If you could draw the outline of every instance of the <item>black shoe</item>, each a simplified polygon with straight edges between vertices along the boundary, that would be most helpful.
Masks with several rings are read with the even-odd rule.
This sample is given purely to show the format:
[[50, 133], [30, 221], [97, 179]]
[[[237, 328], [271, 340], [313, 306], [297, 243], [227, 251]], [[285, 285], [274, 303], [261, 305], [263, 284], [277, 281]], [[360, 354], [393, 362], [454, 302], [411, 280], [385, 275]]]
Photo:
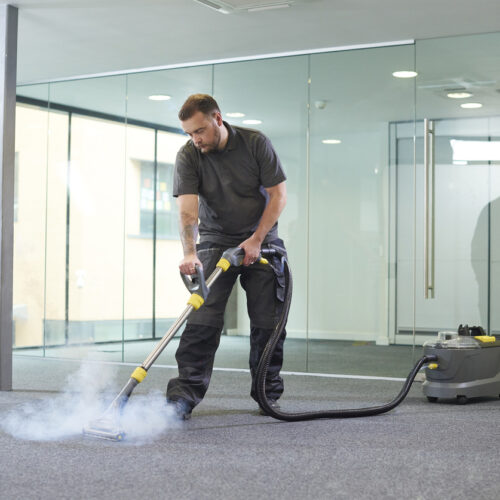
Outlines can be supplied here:
[[[280, 406], [277, 400], [273, 399], [268, 399], [267, 401], [270, 407], [274, 410], [280, 410]], [[268, 415], [268, 413], [261, 407], [259, 407], [259, 413], [262, 415]]]
[[191, 418], [192, 408], [188, 402], [184, 399], [170, 400], [167, 398], [166, 403], [167, 401], [167, 407], [172, 409], [175, 417], [179, 420], [188, 420]]

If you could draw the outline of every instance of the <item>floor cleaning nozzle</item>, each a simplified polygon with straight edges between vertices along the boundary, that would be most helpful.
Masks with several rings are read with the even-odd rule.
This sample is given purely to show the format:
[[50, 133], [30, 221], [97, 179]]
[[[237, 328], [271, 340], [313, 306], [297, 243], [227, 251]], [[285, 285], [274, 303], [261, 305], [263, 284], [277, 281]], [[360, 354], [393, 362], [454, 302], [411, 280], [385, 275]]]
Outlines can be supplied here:
[[147, 371], [142, 367], [137, 367], [124, 387], [116, 397], [102, 416], [88, 423], [83, 429], [83, 434], [86, 436], [119, 441], [124, 439], [125, 433], [120, 428], [120, 417], [123, 408], [137, 384], [141, 382], [147, 376]]
[[119, 416], [115, 418], [111, 416], [109, 417], [105, 414], [100, 418], [90, 422], [88, 425], [83, 428], [83, 433], [85, 436], [116, 441], [124, 440], [125, 434], [119, 427]]

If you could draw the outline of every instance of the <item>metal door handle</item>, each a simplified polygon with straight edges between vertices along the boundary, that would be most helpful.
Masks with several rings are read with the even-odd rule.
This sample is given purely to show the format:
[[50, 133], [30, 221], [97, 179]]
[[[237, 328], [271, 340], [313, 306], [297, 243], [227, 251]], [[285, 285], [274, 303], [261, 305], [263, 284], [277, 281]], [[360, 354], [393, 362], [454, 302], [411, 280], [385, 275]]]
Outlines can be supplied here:
[[435, 200], [435, 191], [434, 186], [435, 182], [435, 146], [434, 121], [428, 119], [424, 119], [424, 297], [427, 299], [435, 297], [435, 246], [434, 242], [435, 230], [435, 218], [434, 214]]

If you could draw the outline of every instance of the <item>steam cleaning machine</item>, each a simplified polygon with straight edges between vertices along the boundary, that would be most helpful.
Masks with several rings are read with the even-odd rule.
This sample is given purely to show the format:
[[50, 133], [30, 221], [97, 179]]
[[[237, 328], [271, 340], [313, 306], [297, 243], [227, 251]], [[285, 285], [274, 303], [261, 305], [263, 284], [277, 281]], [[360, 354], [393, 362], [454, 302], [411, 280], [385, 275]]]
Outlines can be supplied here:
[[428, 364], [426, 370], [426, 380], [423, 385], [424, 394], [430, 402], [435, 402], [439, 399], [449, 399], [456, 398], [456, 402], [460, 404], [466, 404], [469, 398], [478, 397], [500, 397], [500, 336], [486, 335], [481, 327], [469, 327], [460, 325], [457, 332], [438, 332], [438, 339], [424, 343], [424, 354], [437, 357], [436, 361]]
[[[266, 379], [270, 361], [285, 327], [290, 307], [292, 292], [292, 277], [285, 254], [281, 254], [275, 249], [263, 249], [259, 263], [272, 266], [284, 274], [286, 291], [280, 317], [263, 351], [256, 373], [256, 388], [258, 404], [267, 415], [283, 421], [298, 421], [325, 418], [351, 418], [377, 415], [390, 411], [402, 402], [408, 393], [419, 370], [426, 365], [427, 380], [424, 385], [424, 393], [430, 401], [435, 401], [439, 398], [456, 398], [461, 404], [470, 397], [500, 394], [500, 338], [484, 335], [470, 335], [471, 330], [467, 330], [468, 334], [441, 333], [437, 341], [425, 344], [423, 357], [419, 359], [409, 374], [395, 399], [383, 405], [370, 407], [294, 413], [287, 413], [270, 405], [265, 392]], [[210, 288], [220, 275], [232, 266], [241, 266], [244, 256], [244, 251], [238, 247], [226, 250], [206, 282], [201, 268], [196, 267], [196, 275], [190, 278], [181, 274], [182, 279], [191, 294], [186, 308], [158, 343], [143, 363], [134, 370], [126, 384], [101, 417], [89, 423], [83, 430], [84, 435], [120, 441], [126, 436], [120, 426], [120, 417], [121, 411], [135, 388], [146, 376], [149, 369], [192, 312], [202, 307], [208, 295]]]

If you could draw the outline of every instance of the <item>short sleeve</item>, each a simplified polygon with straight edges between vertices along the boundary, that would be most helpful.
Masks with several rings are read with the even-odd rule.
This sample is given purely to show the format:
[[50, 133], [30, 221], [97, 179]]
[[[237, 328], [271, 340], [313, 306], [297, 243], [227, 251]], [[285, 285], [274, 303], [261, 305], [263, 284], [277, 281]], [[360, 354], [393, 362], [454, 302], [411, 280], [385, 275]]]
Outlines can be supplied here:
[[186, 150], [186, 146], [185, 146], [178, 151], [176, 158], [174, 171], [173, 194], [174, 198], [184, 194], [198, 194], [199, 186], [199, 178], [197, 166], [194, 158]]
[[256, 158], [260, 171], [260, 177], [261, 185], [266, 188], [274, 186], [286, 180], [286, 176], [279, 158], [270, 141], [265, 135], [259, 134], [258, 139], [256, 142]]

